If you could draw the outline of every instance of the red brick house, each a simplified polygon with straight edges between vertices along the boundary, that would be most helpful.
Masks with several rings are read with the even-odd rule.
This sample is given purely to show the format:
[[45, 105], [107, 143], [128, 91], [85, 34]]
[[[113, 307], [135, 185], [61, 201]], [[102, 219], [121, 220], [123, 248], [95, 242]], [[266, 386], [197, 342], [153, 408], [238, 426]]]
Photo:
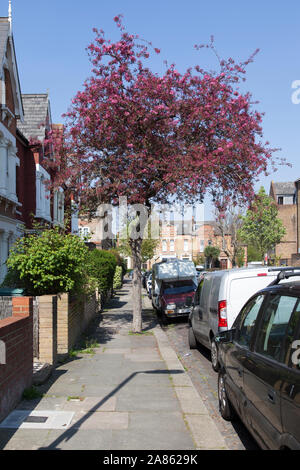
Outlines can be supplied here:
[[[35, 202], [31, 207], [31, 213], [35, 220], [45, 225], [58, 225], [62, 226], [64, 222], [64, 198], [63, 189], [60, 188], [51, 194], [47, 183], [55, 178], [55, 170], [48, 170], [45, 164], [45, 151], [46, 153], [45, 143], [52, 128], [52, 124], [50, 104], [48, 94], [23, 94], [22, 98], [24, 110], [24, 118], [23, 122], [18, 122], [18, 130], [23, 136], [27, 142], [26, 154], [29, 150], [33, 156], [35, 165], [35, 183], [32, 188], [35, 193]], [[28, 183], [24, 176], [25, 183], [28, 189]], [[34, 202], [31, 195], [31, 204]], [[32, 181], [32, 173], [29, 180]], [[32, 167], [32, 157], [31, 159], [31, 169]]]
[[282, 222], [286, 229], [286, 233], [281, 242], [274, 247], [274, 255], [278, 258], [280, 258], [280, 265], [291, 265], [292, 263], [293, 254], [297, 253], [297, 212], [298, 202], [296, 184], [295, 182], [276, 182], [272, 181], [270, 187], [269, 195], [273, 198], [277, 206], [278, 212], [278, 217]]

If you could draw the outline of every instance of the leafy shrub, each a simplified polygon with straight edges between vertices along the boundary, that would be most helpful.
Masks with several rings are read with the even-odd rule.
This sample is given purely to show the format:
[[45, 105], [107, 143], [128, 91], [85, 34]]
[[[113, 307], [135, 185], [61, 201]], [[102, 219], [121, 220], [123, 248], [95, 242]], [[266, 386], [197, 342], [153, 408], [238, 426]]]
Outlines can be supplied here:
[[23, 282], [20, 278], [20, 275], [18, 271], [14, 269], [8, 269], [8, 271], [0, 287], [3, 288], [3, 287], [10, 288], [24, 288], [24, 280]]
[[114, 276], [117, 264], [115, 256], [108, 251], [95, 249], [89, 252], [88, 272], [90, 276], [98, 280], [98, 287], [101, 294], [107, 294], [109, 290], [113, 288], [113, 284]]
[[120, 289], [122, 286], [123, 271], [122, 266], [117, 266], [116, 269], [113, 282], [113, 288], [116, 289]]
[[31, 295], [56, 294], [60, 292], [78, 291], [83, 290], [88, 281], [88, 274], [86, 269], [86, 265], [88, 254], [88, 250], [83, 241], [77, 236], [70, 234], [64, 234], [60, 233], [58, 228], [44, 230], [42, 233], [31, 234], [18, 240], [15, 244], [10, 253], [7, 263], [9, 269], [7, 282], [12, 283], [14, 279]]

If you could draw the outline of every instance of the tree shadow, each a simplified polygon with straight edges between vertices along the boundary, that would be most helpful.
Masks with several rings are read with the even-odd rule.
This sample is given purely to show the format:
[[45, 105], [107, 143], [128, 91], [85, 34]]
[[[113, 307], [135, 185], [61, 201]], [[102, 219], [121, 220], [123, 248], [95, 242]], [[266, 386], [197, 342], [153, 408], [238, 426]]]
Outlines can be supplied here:
[[131, 374], [124, 380], [102, 399], [88, 412], [86, 412], [84, 416], [73, 425], [69, 429], [64, 432], [48, 446], [39, 448], [39, 450], [44, 450], [55, 449], [58, 445], [64, 441], [70, 440], [79, 430], [81, 425], [94, 413], [98, 411], [101, 406], [111, 398], [127, 384], [136, 376], [139, 374], [179, 374], [185, 372], [181, 370], [145, 370], [143, 371], [137, 371]]
[[[44, 384], [40, 385], [34, 387], [34, 391], [36, 395], [36, 398], [30, 399], [26, 399], [22, 398], [21, 400], [14, 410], [10, 411], [12, 412], [18, 410], [27, 410], [31, 412], [37, 407], [49, 390], [54, 383], [62, 376], [69, 371], [65, 369], [54, 369], [51, 375]], [[0, 450], [3, 450], [7, 444], [18, 430], [18, 428], [14, 429], [8, 428], [0, 428]]]

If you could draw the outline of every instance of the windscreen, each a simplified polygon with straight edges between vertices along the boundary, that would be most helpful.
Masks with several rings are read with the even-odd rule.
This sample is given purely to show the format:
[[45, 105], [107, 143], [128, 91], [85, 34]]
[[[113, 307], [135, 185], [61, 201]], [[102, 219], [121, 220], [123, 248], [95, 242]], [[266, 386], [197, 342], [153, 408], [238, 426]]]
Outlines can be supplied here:
[[190, 293], [194, 292], [196, 287], [192, 280], [187, 280], [185, 281], [184, 281], [163, 282], [163, 293], [168, 295], [173, 294], [177, 294]]

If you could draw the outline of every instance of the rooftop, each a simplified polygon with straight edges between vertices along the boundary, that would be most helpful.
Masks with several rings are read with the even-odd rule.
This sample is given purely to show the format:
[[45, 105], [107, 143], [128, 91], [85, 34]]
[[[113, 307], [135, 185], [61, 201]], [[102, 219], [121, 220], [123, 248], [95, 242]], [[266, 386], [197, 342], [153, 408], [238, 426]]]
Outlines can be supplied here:
[[45, 134], [47, 126], [51, 123], [51, 119], [49, 101], [48, 94], [47, 93], [43, 94], [22, 94], [22, 98], [24, 110], [24, 122], [22, 123], [18, 120], [18, 128], [27, 139], [37, 139], [43, 142], [45, 138]]

